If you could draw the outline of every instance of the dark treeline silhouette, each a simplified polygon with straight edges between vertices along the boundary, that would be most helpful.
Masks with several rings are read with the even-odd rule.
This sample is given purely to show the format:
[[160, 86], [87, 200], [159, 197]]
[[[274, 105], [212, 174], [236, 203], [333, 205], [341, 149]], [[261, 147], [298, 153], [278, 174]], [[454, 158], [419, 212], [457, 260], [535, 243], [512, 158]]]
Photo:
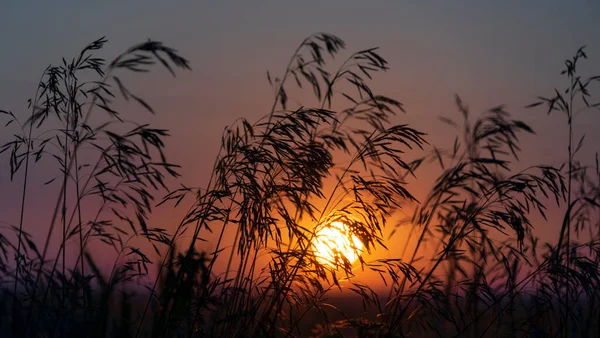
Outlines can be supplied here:
[[[178, 166], [167, 161], [164, 140], [169, 131], [130, 121], [114, 102], [131, 99], [153, 114], [153, 108], [122, 81], [126, 72], [146, 72], [160, 65], [171, 73], [191, 69], [188, 61], [160, 42], [150, 41], [132, 47], [108, 63], [94, 55], [107, 40], [95, 40], [70, 61], [46, 68], [25, 115], [1, 110], [6, 132], [16, 136], [0, 148], [12, 179], [22, 182], [19, 223], [2, 225], [0, 235], [2, 290], [0, 321], [3, 336], [19, 337], [284, 337], [304, 336], [467, 337], [507, 336], [550, 337], [598, 336], [600, 319], [600, 285], [598, 265], [600, 258], [600, 172], [597, 155], [594, 167], [586, 167], [578, 156], [584, 138], [573, 130], [573, 119], [581, 112], [599, 108], [589, 93], [600, 78], [580, 75], [576, 68], [587, 56], [583, 48], [564, 64], [565, 86], [528, 107], [544, 106], [548, 112], [565, 114], [568, 134], [564, 165], [518, 168], [521, 134], [533, 133], [532, 127], [514, 118], [502, 105], [477, 116], [456, 96], [460, 122], [444, 116], [440, 119], [458, 131], [452, 147], [428, 146], [427, 135], [404, 124], [392, 124], [393, 116], [404, 111], [402, 103], [373, 91], [369, 85], [373, 75], [389, 68], [376, 47], [352, 53], [335, 69], [327, 62], [345, 49], [345, 43], [334, 35], [319, 33], [302, 40], [280, 77], [266, 76], [275, 93], [271, 110], [258, 122], [240, 118], [225, 130], [207, 187], [168, 188], [178, 178]], [[23, 216], [36, 213], [36, 206], [27, 204], [33, 167], [56, 162], [56, 177], [45, 184], [55, 186], [57, 194], [43, 247], [38, 247]], [[365, 247], [355, 264], [335, 249], [332, 265], [317, 259], [312, 246], [318, 228], [340, 221]], [[561, 220], [550, 220], [561, 232], [557, 243], [539, 244], [531, 218], [557, 206], [565, 212]], [[157, 206], [179, 208], [187, 202], [189, 206], [180, 222], [166, 229], [149, 227], [152, 210]], [[419, 169], [426, 165], [439, 166], [440, 172], [423, 201], [415, 201], [408, 180], [419, 182]], [[414, 206], [408, 238], [384, 237], [384, 229], [399, 226], [388, 222], [404, 206]], [[388, 290], [383, 295], [355, 277], [356, 266], [380, 275]], [[290, 107], [289, 89], [312, 91], [318, 104]], [[98, 244], [91, 248], [92, 240], [118, 256], [109, 272], [98, 266]], [[369, 260], [369, 253], [391, 245], [403, 252], [401, 257]], [[201, 236], [210, 232], [218, 239], [207, 252]], [[153, 275], [148, 290], [135, 282]], [[50, 250], [52, 236], [60, 238], [58, 252]], [[340, 287], [347, 290], [353, 298], [333, 292]]]

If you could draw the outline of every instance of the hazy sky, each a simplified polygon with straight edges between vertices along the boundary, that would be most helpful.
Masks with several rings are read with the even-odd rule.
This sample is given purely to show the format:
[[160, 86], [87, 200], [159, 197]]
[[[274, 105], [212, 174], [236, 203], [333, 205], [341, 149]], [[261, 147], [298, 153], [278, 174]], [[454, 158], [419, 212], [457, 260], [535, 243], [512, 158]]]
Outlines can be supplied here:
[[[373, 87], [403, 102], [408, 112], [395, 122], [408, 123], [429, 134], [428, 141], [441, 145], [453, 138], [446, 126], [436, 120], [437, 115], [457, 116], [453, 96], [457, 92], [475, 113], [503, 103], [520, 119], [532, 124], [538, 135], [524, 139], [525, 161], [518, 168], [537, 163], [555, 164], [564, 159], [566, 130], [561, 116], [546, 117], [544, 111], [522, 109], [538, 95], [550, 95], [555, 86], [564, 86], [560, 74], [564, 60], [586, 43], [590, 58], [582, 69], [589, 75], [600, 73], [600, 2], [596, 1], [238, 1], [126, 1], [120, 0], [90, 1], [29, 1], [3, 0], [0, 5], [0, 107], [24, 115], [27, 99], [33, 95], [40, 74], [47, 65], [74, 55], [86, 44], [103, 35], [110, 41], [101, 55], [110, 58], [133, 44], [149, 38], [162, 41], [178, 50], [191, 61], [193, 72], [182, 73], [173, 81], [164, 70], [141, 77], [131, 83], [158, 111], [157, 117], [149, 118], [133, 105], [129, 114], [171, 130], [173, 136], [169, 141], [171, 161], [182, 164], [185, 183], [203, 185], [219, 145], [222, 128], [239, 117], [255, 119], [267, 113], [274, 96], [266, 80], [266, 70], [279, 75], [297, 44], [309, 34], [322, 31], [335, 34], [346, 40], [349, 51], [379, 46], [393, 69], [376, 77]], [[7, 166], [0, 168], [0, 221], [17, 222], [15, 195], [4, 191], [19, 191], [8, 180]], [[588, 134], [582, 160], [590, 157], [598, 148], [600, 136], [595, 132], [600, 124], [599, 111], [579, 117], [575, 132]], [[32, 203], [43, 203], [45, 196], [32, 196]], [[551, 237], [556, 227], [541, 230]], [[1, 131], [0, 144], [9, 138]]]

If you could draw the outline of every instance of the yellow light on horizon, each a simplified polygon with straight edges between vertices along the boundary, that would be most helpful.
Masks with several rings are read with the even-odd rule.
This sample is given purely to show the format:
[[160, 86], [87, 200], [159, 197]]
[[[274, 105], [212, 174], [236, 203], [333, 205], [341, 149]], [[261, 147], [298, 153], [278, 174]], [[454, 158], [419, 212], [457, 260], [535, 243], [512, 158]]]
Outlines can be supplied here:
[[320, 228], [316, 233], [312, 243], [314, 254], [317, 260], [324, 265], [328, 265], [334, 268], [343, 264], [342, 256], [346, 258], [351, 264], [357, 260], [362, 251], [364, 246], [358, 237], [351, 233], [347, 225], [339, 221], [335, 221]]

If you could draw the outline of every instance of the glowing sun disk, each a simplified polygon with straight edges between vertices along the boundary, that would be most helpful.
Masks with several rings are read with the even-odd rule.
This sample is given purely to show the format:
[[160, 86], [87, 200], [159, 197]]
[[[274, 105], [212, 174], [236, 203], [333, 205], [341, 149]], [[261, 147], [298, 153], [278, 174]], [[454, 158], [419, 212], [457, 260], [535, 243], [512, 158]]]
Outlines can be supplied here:
[[342, 222], [336, 221], [318, 230], [312, 244], [315, 256], [320, 263], [332, 266], [343, 264], [341, 256], [345, 257], [350, 263], [355, 262], [363, 249], [363, 244], [358, 237], [351, 233], [348, 227]]

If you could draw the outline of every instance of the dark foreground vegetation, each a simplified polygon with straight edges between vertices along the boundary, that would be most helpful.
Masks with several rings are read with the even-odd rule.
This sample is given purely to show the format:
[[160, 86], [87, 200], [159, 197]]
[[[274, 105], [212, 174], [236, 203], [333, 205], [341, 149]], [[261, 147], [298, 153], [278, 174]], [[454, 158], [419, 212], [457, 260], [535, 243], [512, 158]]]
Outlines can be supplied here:
[[[426, 135], [406, 125], [391, 124], [392, 116], [403, 111], [402, 103], [371, 91], [370, 78], [389, 67], [376, 48], [358, 51], [341, 61], [344, 41], [329, 34], [316, 34], [301, 42], [281, 76], [267, 78], [275, 93], [272, 109], [259, 121], [238, 120], [226, 129], [207, 187], [174, 189], [178, 166], [168, 162], [163, 141], [168, 131], [133, 122], [114, 105], [115, 100], [133, 100], [153, 114], [152, 107], [124, 83], [124, 74], [164, 67], [173, 74], [190, 68], [188, 61], [161, 43], [151, 41], [137, 45], [108, 63], [93, 55], [106, 41], [96, 40], [71, 60], [46, 69], [25, 114], [1, 111], [5, 132], [16, 136], [0, 148], [11, 178], [22, 187], [20, 221], [15, 224], [2, 223], [0, 235], [0, 274], [1, 278], [0, 327], [5, 337], [272, 337], [316, 336], [463, 337], [596, 337], [600, 332], [600, 279], [599, 169], [597, 156], [588, 169], [577, 155], [584, 138], [571, 129], [576, 115], [597, 109], [591, 94], [599, 78], [577, 74], [577, 66], [587, 58], [583, 48], [564, 64], [565, 83], [547, 97], [541, 97], [529, 108], [564, 116], [568, 133], [561, 167], [544, 166], [519, 167], [519, 136], [534, 130], [511, 116], [502, 106], [475, 117], [457, 96], [458, 123], [445, 116], [443, 120], [459, 132], [453, 147], [441, 148], [427, 144]], [[353, 275], [357, 271], [344, 256], [337, 255], [335, 268], [318, 261], [312, 251], [313, 226], [342, 220], [366, 247], [362, 258], [355, 265], [378, 273], [388, 286], [387, 294], [377, 293]], [[55, 178], [46, 183], [56, 188], [44, 246], [37, 246], [30, 234], [41, 226], [24, 222], [24, 216], [37, 211], [28, 201], [32, 173], [42, 164], [56, 163]], [[558, 243], [539, 243], [531, 219], [546, 214], [547, 208], [562, 208], [563, 218], [549, 220], [560, 233]], [[408, 181], [417, 182], [422, 165], [438, 165], [441, 171], [425, 199], [414, 201]], [[151, 212], [158, 204], [186, 209], [180, 223], [158, 228], [149, 227]], [[388, 222], [404, 206], [415, 206], [408, 239], [384, 236], [383, 229], [401, 226]], [[309, 90], [317, 103], [293, 108], [288, 99], [291, 90]], [[370, 260], [368, 252], [410, 244], [399, 258]], [[110, 250], [117, 256], [111, 271], [100, 268], [96, 262]], [[213, 233], [218, 239], [207, 252], [203, 236]], [[326, 63], [336, 55], [341, 66], [333, 69]], [[58, 251], [52, 249], [52, 238], [60, 238]], [[156, 276], [147, 287], [138, 282]]]

